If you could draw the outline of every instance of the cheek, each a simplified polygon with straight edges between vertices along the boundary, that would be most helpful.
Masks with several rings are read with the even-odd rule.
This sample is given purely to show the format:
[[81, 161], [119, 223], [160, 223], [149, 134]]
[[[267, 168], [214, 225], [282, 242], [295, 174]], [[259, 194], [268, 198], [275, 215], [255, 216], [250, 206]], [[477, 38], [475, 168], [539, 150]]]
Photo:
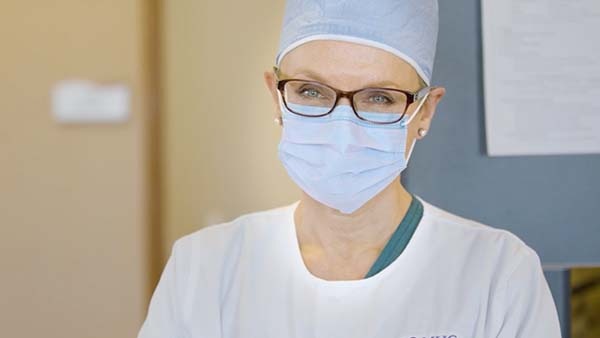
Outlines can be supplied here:
[[405, 153], [408, 153], [412, 144], [415, 140], [415, 136], [417, 135], [417, 129], [415, 124], [413, 123], [411, 123], [410, 125], [409, 123], [407, 137], [405, 148]]
[[408, 138], [410, 139], [414, 138], [417, 134], [418, 125], [417, 125], [416, 121], [411, 121], [413, 122], [409, 124], [408, 129]]

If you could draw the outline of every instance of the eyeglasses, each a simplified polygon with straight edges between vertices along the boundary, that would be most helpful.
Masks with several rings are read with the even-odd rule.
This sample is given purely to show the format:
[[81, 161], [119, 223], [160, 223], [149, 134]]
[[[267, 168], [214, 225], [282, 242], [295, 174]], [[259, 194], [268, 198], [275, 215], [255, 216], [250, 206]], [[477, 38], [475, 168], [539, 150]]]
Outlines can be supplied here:
[[[391, 124], [402, 120], [411, 104], [425, 96], [433, 88], [428, 86], [416, 92], [412, 92], [393, 88], [365, 88], [353, 91], [343, 91], [319, 82], [299, 79], [277, 79], [277, 88], [281, 94], [285, 107], [291, 112], [298, 115], [308, 117], [321, 117], [330, 114], [337, 105], [340, 98], [347, 97], [350, 102], [354, 113], [359, 119], [377, 124]], [[279, 68], [274, 67], [276, 74]]]

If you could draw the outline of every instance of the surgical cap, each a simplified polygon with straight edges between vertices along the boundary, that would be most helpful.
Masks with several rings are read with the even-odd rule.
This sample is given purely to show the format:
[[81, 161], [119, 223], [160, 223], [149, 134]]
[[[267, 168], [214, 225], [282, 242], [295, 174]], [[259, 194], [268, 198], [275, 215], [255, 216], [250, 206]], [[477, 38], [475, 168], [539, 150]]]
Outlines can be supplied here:
[[392, 53], [401, 58], [412, 66], [427, 85], [430, 84], [438, 34], [438, 0], [287, 0], [280, 38], [279, 50], [275, 62], [277, 67], [285, 55], [299, 45], [315, 40], [333, 40], [353, 42], [379, 48]]

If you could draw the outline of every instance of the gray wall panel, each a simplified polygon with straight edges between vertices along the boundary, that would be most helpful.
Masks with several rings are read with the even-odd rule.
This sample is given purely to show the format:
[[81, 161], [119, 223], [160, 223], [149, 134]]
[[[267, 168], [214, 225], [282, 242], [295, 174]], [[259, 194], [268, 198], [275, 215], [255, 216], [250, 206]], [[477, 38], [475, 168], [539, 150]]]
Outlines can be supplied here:
[[417, 144], [404, 181], [408, 189], [435, 205], [462, 216], [513, 232], [538, 252], [544, 264], [596, 264], [600, 263], [600, 163], [600, 155], [536, 156], [514, 157], [487, 157], [485, 148], [480, 3], [475, 0], [440, 1], [440, 29], [437, 58], [433, 74], [433, 84], [446, 87], [447, 93], [438, 109], [428, 136]]

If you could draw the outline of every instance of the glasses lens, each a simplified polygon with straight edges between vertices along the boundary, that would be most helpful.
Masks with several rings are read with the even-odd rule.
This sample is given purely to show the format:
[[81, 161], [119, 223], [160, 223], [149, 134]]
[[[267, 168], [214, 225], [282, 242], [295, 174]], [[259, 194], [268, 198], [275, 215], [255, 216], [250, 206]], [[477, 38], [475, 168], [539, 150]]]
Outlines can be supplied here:
[[397, 91], [383, 89], [371, 88], [360, 91], [354, 95], [354, 106], [358, 115], [362, 118], [369, 121], [383, 123], [390, 123], [398, 121], [402, 118], [407, 107], [408, 97], [405, 93]]
[[295, 113], [311, 116], [317, 116], [325, 114], [331, 110], [335, 103], [336, 99], [336, 93], [331, 89], [323, 85], [316, 82], [296, 80], [286, 82], [284, 89], [284, 98], [288, 108]]

